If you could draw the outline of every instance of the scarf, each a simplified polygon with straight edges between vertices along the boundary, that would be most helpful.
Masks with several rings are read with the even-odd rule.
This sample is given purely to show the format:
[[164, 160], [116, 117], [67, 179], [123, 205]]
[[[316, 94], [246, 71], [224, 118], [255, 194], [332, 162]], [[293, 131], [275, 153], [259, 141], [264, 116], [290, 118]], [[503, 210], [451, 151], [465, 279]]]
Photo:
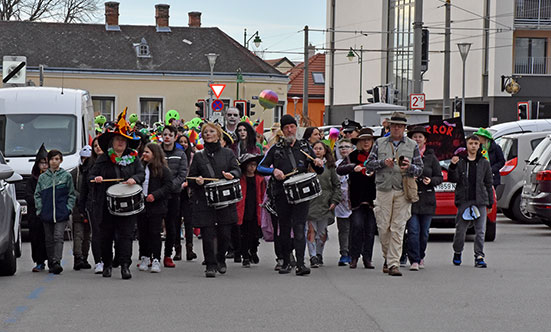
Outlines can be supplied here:
[[123, 155], [119, 158], [112, 147], [107, 150], [109, 151], [108, 152], [109, 158], [111, 162], [120, 166], [126, 166], [131, 164], [135, 161], [138, 154], [137, 150], [131, 149], [129, 154]]
[[488, 151], [490, 147], [491, 143], [491, 141], [490, 141], [485, 144], [482, 145], [481, 153], [484, 158], [489, 161], [489, 155]]

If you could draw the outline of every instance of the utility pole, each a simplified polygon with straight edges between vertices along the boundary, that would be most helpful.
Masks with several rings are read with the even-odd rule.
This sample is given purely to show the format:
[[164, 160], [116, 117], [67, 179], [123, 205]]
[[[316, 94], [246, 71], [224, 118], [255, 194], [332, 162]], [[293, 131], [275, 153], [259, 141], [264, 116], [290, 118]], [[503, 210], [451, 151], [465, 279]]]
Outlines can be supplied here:
[[422, 77], [421, 73], [422, 57], [422, 39], [423, 17], [423, 0], [415, 0], [415, 20], [413, 24], [414, 28], [414, 41], [413, 74], [413, 93], [422, 93]]
[[304, 63], [303, 86], [303, 107], [302, 118], [307, 120], [308, 116], [308, 77], [309, 79], [308, 72], [309, 53], [308, 50], [309, 43], [308, 38], [308, 31], [309, 29], [307, 25], [304, 28]]
[[483, 100], [486, 100], [488, 96], [489, 76], [489, 68], [488, 70], [489, 62], [489, 37], [490, 17], [489, 19], [490, 11], [490, 0], [485, 0], [484, 9], [484, 21], [483, 25], [484, 29], [483, 42], [483, 60], [482, 83], [482, 94]]
[[334, 104], [334, 82], [335, 58], [335, 31], [336, 4], [336, 0], [331, 0], [331, 4], [330, 33], [330, 67], [329, 90], [329, 106], [325, 113], [325, 124], [328, 124], [332, 122], [332, 111]]
[[450, 0], [447, 0], [445, 6], [445, 40], [444, 63], [444, 73], [443, 96], [443, 108], [442, 113], [443, 119], [445, 119], [453, 117], [453, 112], [450, 105], [450, 67], [451, 45], [451, 5]]

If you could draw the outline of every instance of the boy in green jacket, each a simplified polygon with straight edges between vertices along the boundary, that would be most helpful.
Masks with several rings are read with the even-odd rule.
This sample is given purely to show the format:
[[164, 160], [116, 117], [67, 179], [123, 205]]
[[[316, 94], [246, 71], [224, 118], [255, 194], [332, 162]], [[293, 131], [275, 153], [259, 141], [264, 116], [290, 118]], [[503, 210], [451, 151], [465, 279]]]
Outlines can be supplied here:
[[48, 265], [51, 273], [60, 274], [63, 270], [60, 263], [63, 251], [64, 231], [75, 203], [76, 198], [72, 176], [62, 168], [59, 167], [64, 158], [59, 150], [50, 150], [47, 155], [47, 160], [49, 165], [49, 169], [39, 176], [37, 186], [34, 195], [37, 215], [44, 224], [46, 248], [48, 259]]

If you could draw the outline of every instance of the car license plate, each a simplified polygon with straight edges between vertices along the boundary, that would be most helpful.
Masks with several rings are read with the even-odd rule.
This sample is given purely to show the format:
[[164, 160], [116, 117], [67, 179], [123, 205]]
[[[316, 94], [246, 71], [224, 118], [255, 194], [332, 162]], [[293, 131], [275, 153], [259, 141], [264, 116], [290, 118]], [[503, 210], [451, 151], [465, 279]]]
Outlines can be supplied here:
[[454, 183], [448, 182], [444, 182], [434, 188], [435, 192], [450, 192], [455, 191], [456, 184]]
[[27, 213], [27, 206], [25, 205], [21, 205], [21, 213], [22, 215], [26, 215]]

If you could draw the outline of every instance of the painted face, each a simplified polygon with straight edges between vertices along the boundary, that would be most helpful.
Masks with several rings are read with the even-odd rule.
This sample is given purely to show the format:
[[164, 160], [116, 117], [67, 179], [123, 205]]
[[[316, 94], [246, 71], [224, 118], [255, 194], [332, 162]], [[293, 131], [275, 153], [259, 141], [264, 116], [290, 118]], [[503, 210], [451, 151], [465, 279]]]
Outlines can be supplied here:
[[113, 149], [118, 152], [122, 152], [126, 149], [127, 145], [127, 140], [123, 137], [118, 135], [113, 138]]
[[243, 126], [239, 126], [237, 129], [237, 133], [239, 137], [240, 140], [246, 140], [247, 138], [247, 131], [245, 127]]
[[162, 135], [163, 139], [163, 143], [169, 145], [175, 142], [175, 137], [174, 133], [167, 129], [164, 129]]
[[421, 150], [425, 145], [426, 143], [426, 139], [425, 136], [421, 133], [414, 133], [412, 136], [412, 138], [418, 145]]
[[339, 145], [339, 149], [340, 155], [344, 158], [345, 158], [353, 151], [353, 147], [351, 143], [346, 142]]
[[93, 148], [96, 154], [99, 155], [103, 154], [103, 151], [99, 145], [98, 141], [96, 139], [93, 144]]
[[203, 139], [208, 143], [213, 143], [219, 140], [220, 140], [220, 138], [217, 131], [213, 128], [209, 126], [207, 127], [206, 127], [203, 133]]
[[238, 111], [233, 110], [229, 110], [226, 114], [226, 121], [230, 124], [237, 124], [239, 120], [239, 115]]
[[475, 153], [479, 150], [480, 144], [480, 142], [475, 140], [471, 140], [473, 139], [467, 141], [467, 150], [469, 154], [477, 154]]
[[151, 150], [147, 147], [146, 147], [143, 152], [142, 157], [144, 161], [149, 162], [153, 159], [153, 154]]
[[321, 131], [320, 133], [319, 129], [314, 129], [311, 136], [310, 135], [309, 141], [311, 144], [321, 140]]
[[315, 144], [313, 148], [315, 154], [317, 158], [323, 158], [325, 154], [325, 150], [322, 144]]
[[59, 167], [62, 161], [60, 156], [58, 155], [57, 155], [53, 157], [47, 162], [49, 163], [49, 167], [55, 170], [57, 170]]

